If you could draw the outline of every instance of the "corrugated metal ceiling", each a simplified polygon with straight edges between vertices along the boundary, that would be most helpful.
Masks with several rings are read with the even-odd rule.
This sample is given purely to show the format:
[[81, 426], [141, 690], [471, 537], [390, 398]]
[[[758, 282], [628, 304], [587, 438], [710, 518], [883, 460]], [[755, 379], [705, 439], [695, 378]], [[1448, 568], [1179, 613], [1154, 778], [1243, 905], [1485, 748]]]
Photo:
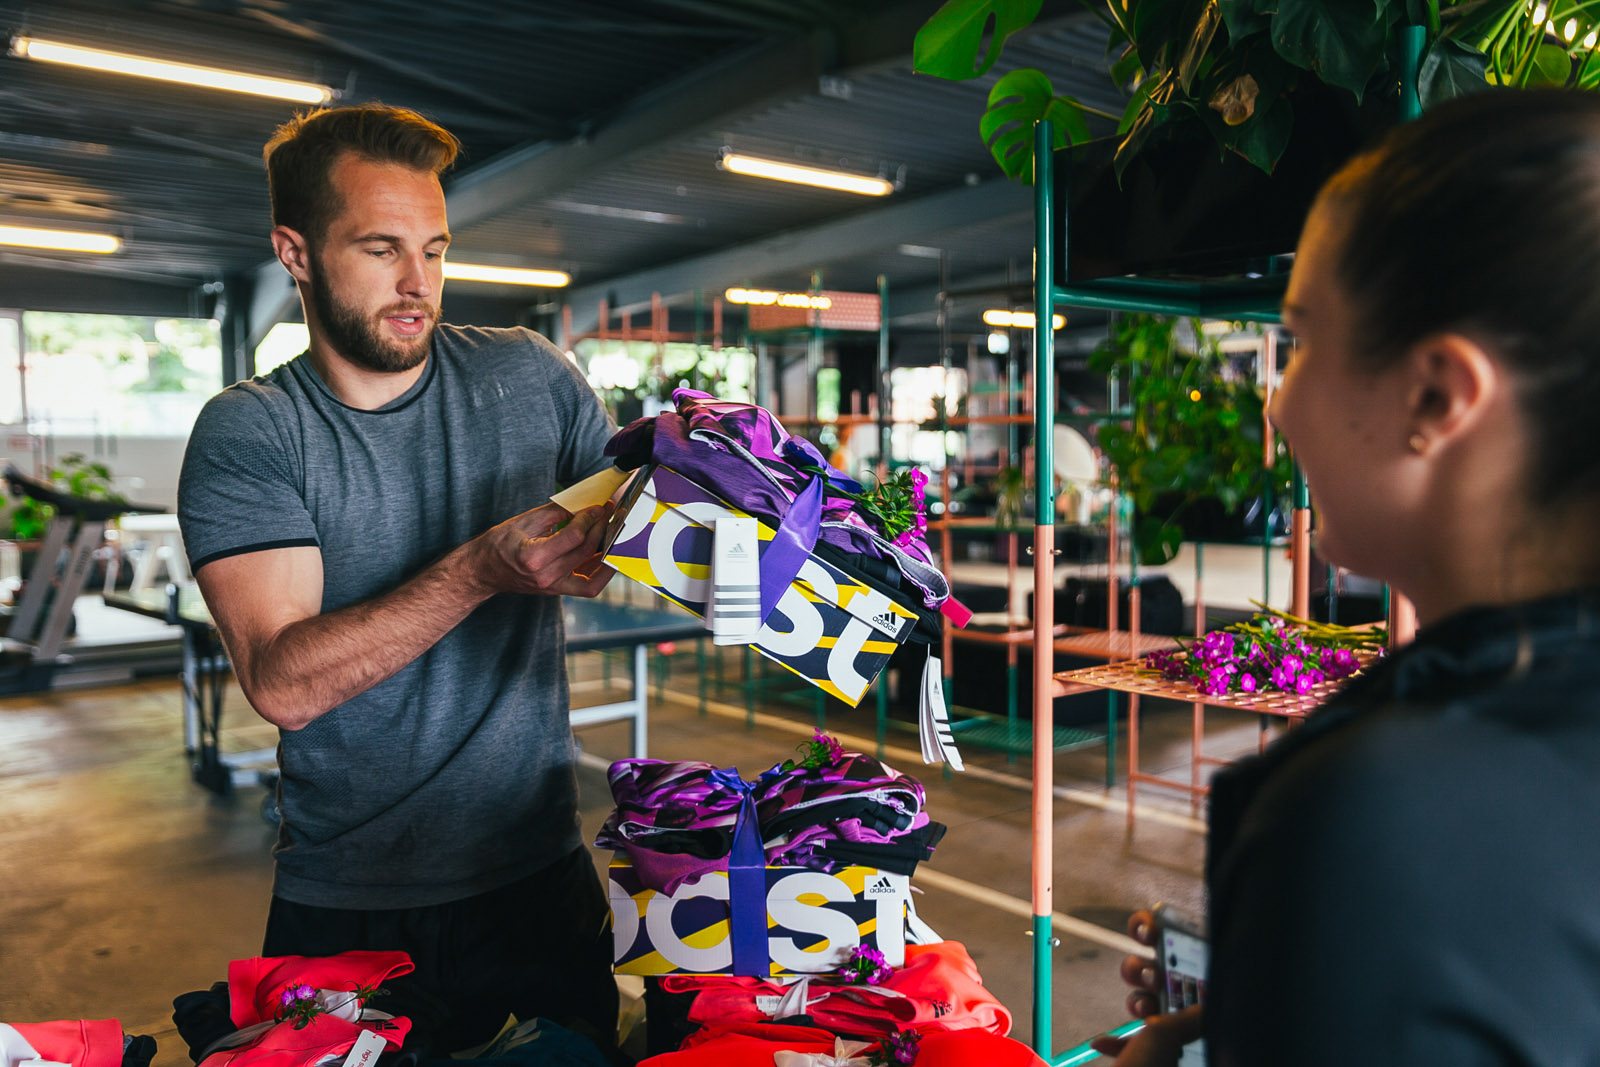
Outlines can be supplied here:
[[[938, 2], [865, 4], [832, 0], [614, 0], [604, 5], [535, 0], [351, 0], [339, 4], [287, 0], [58, 0], [44, 4], [0, 1], [0, 29], [118, 50], [323, 82], [344, 91], [343, 102], [379, 99], [428, 112], [462, 138], [467, 152], [448, 189], [489, 188], [458, 226], [452, 257], [568, 270], [583, 288], [847, 218], [872, 228], [879, 201], [726, 174], [715, 167], [722, 147], [902, 178], [895, 203], [988, 182], [999, 176], [976, 132], [988, 89], [1005, 69], [1039, 65], [1065, 90], [1114, 113], [1122, 103], [1105, 72], [1104, 33], [1094, 20], [1061, 3], [1008, 50], [1003, 66], [984, 78], [958, 85], [909, 73], [910, 38]], [[0, 57], [0, 221], [108, 228], [125, 240], [125, 250], [88, 268], [65, 254], [0, 253], [0, 266], [68, 265], [193, 286], [260, 268], [271, 256], [260, 146], [294, 106]], [[885, 271], [898, 287], [932, 284], [938, 260], [840, 242], [831, 254], [733, 278], [684, 275], [691, 285], [793, 284], [814, 269], [854, 287]], [[993, 276], [1029, 253], [1026, 224], [933, 218], [911, 244], [947, 249], [962, 275]], [[605, 138], [640, 115], [664, 117], [619, 147]], [[510, 177], [498, 186], [478, 179], [503, 168]]]

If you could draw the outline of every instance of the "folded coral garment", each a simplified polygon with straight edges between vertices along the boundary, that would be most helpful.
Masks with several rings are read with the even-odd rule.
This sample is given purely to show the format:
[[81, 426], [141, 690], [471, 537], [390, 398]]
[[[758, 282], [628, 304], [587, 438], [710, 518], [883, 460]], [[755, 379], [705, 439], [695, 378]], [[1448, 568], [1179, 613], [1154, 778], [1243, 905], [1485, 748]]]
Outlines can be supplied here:
[[[732, 1024], [706, 1027], [689, 1036], [680, 1050], [642, 1060], [638, 1067], [774, 1067], [778, 1052], [789, 1051], [832, 1057], [840, 1045], [836, 1034], [814, 1026], [767, 1024]], [[921, 1031], [915, 1062], [918, 1067], [1041, 1067], [1045, 1063], [1022, 1043], [988, 1031], [971, 1029], [954, 1031]], [[870, 1049], [858, 1053], [861, 1063], [866, 1064]]]
[[802, 994], [796, 994], [794, 987], [761, 979], [719, 975], [667, 975], [660, 978], [661, 988], [670, 993], [692, 993], [696, 997], [688, 1012], [689, 1020], [702, 1025], [773, 1021], [778, 1010], [790, 1015], [803, 996], [805, 1013], [816, 1025], [845, 1036], [880, 1037], [902, 1029], [937, 1030], [979, 1029], [1003, 1036], [1010, 1031], [1012, 1014], [985, 988], [975, 963], [960, 942], [948, 941], [927, 945], [907, 945], [905, 965], [880, 985], [851, 985], [840, 979], [819, 976], [800, 979], [808, 985]]
[[27, 1024], [0, 1024], [0, 1067], [15, 1067], [29, 1063], [64, 1064], [70, 1067], [121, 1067], [126, 1042], [120, 1022], [115, 1019], [100, 1020], [69, 1020]]
[[[359, 987], [378, 988], [388, 979], [410, 973], [414, 968], [409, 955], [400, 951], [373, 951], [355, 950], [327, 957], [258, 957], [233, 961], [229, 964], [228, 979], [231, 1018], [240, 1028], [277, 1018], [281, 1008], [280, 996], [286, 987], [306, 985], [315, 990], [352, 991]], [[354, 1007], [353, 1000], [344, 997], [343, 1004]], [[340, 1013], [353, 1020], [353, 1012]]]

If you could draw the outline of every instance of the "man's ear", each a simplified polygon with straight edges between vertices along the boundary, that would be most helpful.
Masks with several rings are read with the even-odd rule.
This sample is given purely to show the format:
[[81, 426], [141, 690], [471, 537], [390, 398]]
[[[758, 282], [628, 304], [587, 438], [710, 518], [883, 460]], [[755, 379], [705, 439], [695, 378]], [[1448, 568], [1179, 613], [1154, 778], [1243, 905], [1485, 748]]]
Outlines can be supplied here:
[[289, 227], [281, 225], [272, 229], [270, 237], [277, 257], [296, 282], [309, 284], [311, 280], [311, 252], [309, 243], [303, 235]]
[[1407, 358], [1408, 386], [1406, 416], [1414, 450], [1418, 434], [1425, 445], [1432, 447], [1448, 443], [1473, 429], [1509, 384], [1502, 370], [1478, 343], [1459, 334], [1440, 334], [1425, 338], [1412, 346]]

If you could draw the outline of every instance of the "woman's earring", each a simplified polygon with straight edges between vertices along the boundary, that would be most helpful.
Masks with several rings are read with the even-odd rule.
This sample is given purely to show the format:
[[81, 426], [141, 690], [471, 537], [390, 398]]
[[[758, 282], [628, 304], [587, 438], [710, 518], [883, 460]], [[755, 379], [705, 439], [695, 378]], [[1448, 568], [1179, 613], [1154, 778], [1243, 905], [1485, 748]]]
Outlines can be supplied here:
[[1425, 454], [1429, 440], [1421, 432], [1410, 434], [1407, 443], [1410, 451], [1418, 455]]

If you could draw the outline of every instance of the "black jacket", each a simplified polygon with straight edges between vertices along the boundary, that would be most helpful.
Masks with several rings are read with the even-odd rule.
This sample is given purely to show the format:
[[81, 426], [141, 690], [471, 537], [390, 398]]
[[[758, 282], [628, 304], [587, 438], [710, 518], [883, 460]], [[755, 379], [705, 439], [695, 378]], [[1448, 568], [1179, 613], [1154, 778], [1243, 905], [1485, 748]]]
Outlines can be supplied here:
[[1213, 784], [1207, 869], [1213, 950], [1205, 1016], [1209, 1056], [1213, 1065], [1361, 1065], [1600, 1064], [1600, 592], [1585, 592], [1499, 609], [1470, 609], [1430, 627], [1409, 647], [1360, 679], [1271, 748], [1220, 773]]

